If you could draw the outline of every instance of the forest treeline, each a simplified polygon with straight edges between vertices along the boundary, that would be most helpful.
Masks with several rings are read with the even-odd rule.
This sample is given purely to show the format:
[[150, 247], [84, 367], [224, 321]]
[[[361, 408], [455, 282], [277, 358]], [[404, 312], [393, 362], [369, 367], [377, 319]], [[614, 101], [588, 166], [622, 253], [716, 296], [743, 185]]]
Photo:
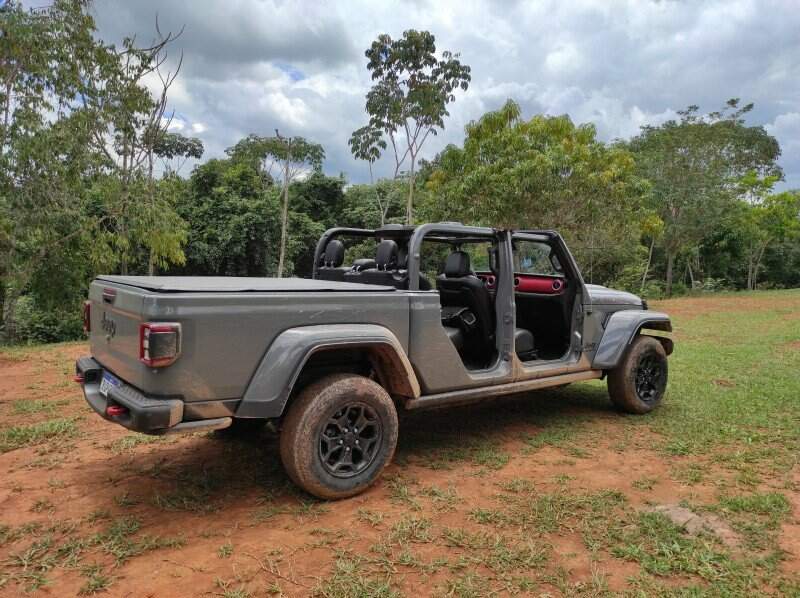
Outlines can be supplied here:
[[[341, 131], [356, 158], [372, 165], [382, 157], [394, 166], [392, 176], [362, 184], [325, 174], [325, 147], [282, 131], [257, 132], [231, 145], [224, 156], [203, 160], [203, 141], [176, 133], [171, 125], [168, 90], [179, 73], [179, 62], [169, 55], [177, 36], [156, 28], [155, 42], [143, 45], [132, 37], [115, 46], [99, 40], [87, 0], [57, 0], [48, 10], [33, 12], [12, 1], [0, 8], [0, 325], [4, 342], [45, 342], [81, 336], [80, 306], [90, 280], [99, 273], [264, 276], [309, 276], [315, 239], [329, 226], [377, 227], [383, 223], [451, 220], [502, 227], [557, 228], [565, 237], [589, 281], [621, 287], [651, 297], [688, 292], [800, 286], [800, 192], [775, 190], [784, 176], [778, 164], [780, 144], [762, 128], [745, 122], [752, 106], [733, 99], [708, 114], [691, 105], [671, 121], [645, 127], [632, 139], [602, 142], [591, 123], [575, 124], [568, 116], [524, 115], [513, 99], [469, 124], [462, 144], [450, 146], [426, 161], [421, 153], [431, 138], [445, 128], [449, 105], [468, 92], [472, 73], [455, 52], [437, 51], [433, 34], [411, 30], [396, 39], [381, 34], [365, 53], [373, 84], [364, 101], [368, 123], [353, 132]], [[197, 165], [186, 173], [187, 159]]]

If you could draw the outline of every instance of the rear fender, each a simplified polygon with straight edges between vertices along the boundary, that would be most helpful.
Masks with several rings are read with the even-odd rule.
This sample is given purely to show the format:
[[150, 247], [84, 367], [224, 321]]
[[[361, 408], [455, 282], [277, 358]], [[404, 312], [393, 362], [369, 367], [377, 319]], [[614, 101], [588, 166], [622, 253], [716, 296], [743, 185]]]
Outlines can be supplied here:
[[[644, 329], [672, 332], [672, 328], [669, 316], [664, 313], [645, 310], [623, 310], [612, 313], [607, 322], [592, 363], [592, 368], [606, 370], [615, 368], [619, 362], [624, 352], [636, 336]], [[656, 337], [662, 344], [669, 355], [672, 351], [673, 345], [672, 340], [664, 337]]]
[[379, 325], [359, 324], [305, 326], [286, 330], [277, 336], [262, 359], [235, 414], [236, 417], [253, 418], [275, 418], [282, 415], [288, 400], [301, 372], [311, 356], [320, 351], [343, 349], [366, 349], [378, 369], [382, 381], [391, 395], [411, 399], [418, 398], [421, 394], [417, 378], [402, 346], [396, 336], [388, 329]]

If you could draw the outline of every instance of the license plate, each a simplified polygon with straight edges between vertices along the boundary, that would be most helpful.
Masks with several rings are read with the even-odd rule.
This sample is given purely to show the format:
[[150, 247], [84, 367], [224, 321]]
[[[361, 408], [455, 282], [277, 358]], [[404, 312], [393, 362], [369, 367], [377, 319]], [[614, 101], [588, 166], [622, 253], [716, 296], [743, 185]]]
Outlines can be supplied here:
[[100, 392], [103, 396], [107, 397], [109, 392], [112, 388], [119, 388], [122, 382], [108, 372], [104, 372], [103, 377], [101, 381], [100, 388]]

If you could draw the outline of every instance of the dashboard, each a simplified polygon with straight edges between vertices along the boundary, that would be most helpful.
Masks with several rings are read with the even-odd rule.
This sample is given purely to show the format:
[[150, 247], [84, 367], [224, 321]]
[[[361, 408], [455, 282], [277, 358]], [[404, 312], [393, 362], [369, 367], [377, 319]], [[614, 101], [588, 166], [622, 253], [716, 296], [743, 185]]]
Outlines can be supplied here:
[[[514, 286], [515, 292], [553, 295], [558, 295], [563, 293], [567, 286], [567, 282], [565, 278], [558, 276], [553, 276], [533, 274], [526, 274], [518, 273], [514, 275]], [[495, 275], [490, 272], [477, 272], [476, 274], [484, 283], [489, 290], [495, 290], [497, 281]]]

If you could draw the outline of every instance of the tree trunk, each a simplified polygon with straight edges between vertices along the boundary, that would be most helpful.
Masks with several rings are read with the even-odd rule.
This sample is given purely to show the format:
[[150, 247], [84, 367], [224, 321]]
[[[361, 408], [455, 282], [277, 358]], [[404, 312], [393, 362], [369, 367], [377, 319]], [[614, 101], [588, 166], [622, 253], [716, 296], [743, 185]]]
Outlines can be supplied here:
[[15, 342], [17, 336], [16, 331], [16, 324], [15, 317], [17, 302], [19, 298], [19, 291], [6, 289], [4, 300], [2, 315], [2, 320], [4, 325], [3, 330], [3, 341], [7, 343]]
[[757, 284], [757, 279], [765, 251], [769, 243], [769, 240], [765, 242], [760, 247], [755, 260], [751, 281], [752, 285], [750, 290], [756, 290]]
[[282, 278], [284, 269], [287, 238], [288, 218], [288, 162], [284, 170], [283, 195], [282, 220], [281, 237], [278, 268], [277, 276]]
[[666, 284], [665, 293], [667, 297], [671, 297], [672, 293], [673, 271], [675, 258], [675, 254], [673, 250], [667, 249], [667, 256], [666, 279]]
[[413, 225], [413, 203], [415, 179], [415, 155], [411, 154], [411, 166], [409, 176], [409, 192], [407, 202], [406, 224]]
[[649, 271], [649, 268], [651, 264], [655, 240], [655, 236], [651, 240], [648, 257], [642, 279], [641, 287], [640, 292], [644, 290], [645, 285], [647, 276]]

